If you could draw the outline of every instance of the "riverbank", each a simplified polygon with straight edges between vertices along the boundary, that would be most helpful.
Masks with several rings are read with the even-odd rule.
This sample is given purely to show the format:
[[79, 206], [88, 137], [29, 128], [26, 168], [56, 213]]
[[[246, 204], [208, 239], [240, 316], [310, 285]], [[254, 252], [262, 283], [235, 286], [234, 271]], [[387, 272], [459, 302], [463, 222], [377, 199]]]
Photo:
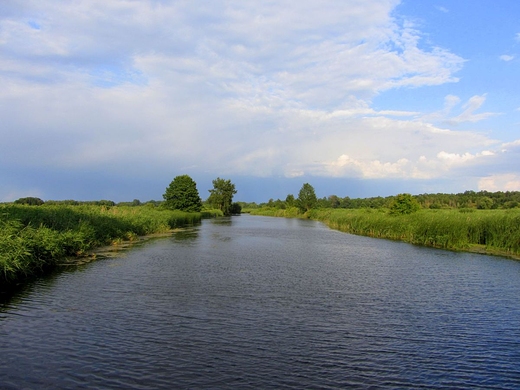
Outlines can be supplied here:
[[46, 272], [67, 258], [87, 259], [94, 248], [139, 241], [140, 237], [161, 234], [169, 234], [174, 229], [199, 223], [201, 219], [215, 216], [219, 212], [212, 210], [195, 213], [189, 213], [146, 206], [131, 207], [127, 206], [116, 206], [112, 207], [85, 205], [80, 206], [48, 205], [37, 206], [15, 205], [0, 205], [0, 287], [7, 288], [32, 277]]
[[421, 210], [415, 213], [406, 215], [392, 215], [384, 209], [328, 209], [312, 210], [304, 215], [295, 213], [293, 209], [286, 210], [258, 209], [250, 212], [255, 215], [260, 215], [284, 217], [303, 217], [321, 221], [331, 228], [353, 234], [402, 241], [418, 245], [451, 250], [502, 256], [520, 260], [520, 210], [516, 209], [506, 210]]

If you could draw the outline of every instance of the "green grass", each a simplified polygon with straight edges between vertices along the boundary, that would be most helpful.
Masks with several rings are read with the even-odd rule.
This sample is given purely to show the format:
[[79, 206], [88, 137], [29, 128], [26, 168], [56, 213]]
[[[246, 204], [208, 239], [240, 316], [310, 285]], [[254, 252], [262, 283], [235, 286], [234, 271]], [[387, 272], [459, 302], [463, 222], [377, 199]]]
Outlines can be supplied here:
[[202, 218], [218, 215], [218, 211], [207, 210], [199, 213], [188, 213], [144, 206], [138, 207], [112, 207], [85, 205], [79, 206], [48, 205], [36, 206], [12, 205], [0, 205], [0, 285], [10, 284], [42, 272], [52, 267], [65, 257], [85, 255], [94, 248], [127, 240], [135, 240], [140, 236], [168, 232], [174, 229], [200, 222]]
[[275, 217], [286, 217], [290, 218], [299, 217], [303, 217], [299, 212], [298, 208], [294, 207], [289, 207], [285, 209], [274, 208], [270, 207], [261, 207], [263, 208], [245, 209], [241, 211], [245, 213], [249, 213], [252, 215], [272, 216]]
[[332, 228], [355, 234], [383, 238], [398, 240], [420, 245], [456, 250], [467, 250], [479, 246], [492, 252], [496, 251], [508, 255], [520, 255], [520, 210], [479, 210], [469, 213], [456, 210], [424, 210], [408, 215], [391, 215], [383, 210], [361, 210], [328, 209], [311, 211], [310, 217], [322, 221]]

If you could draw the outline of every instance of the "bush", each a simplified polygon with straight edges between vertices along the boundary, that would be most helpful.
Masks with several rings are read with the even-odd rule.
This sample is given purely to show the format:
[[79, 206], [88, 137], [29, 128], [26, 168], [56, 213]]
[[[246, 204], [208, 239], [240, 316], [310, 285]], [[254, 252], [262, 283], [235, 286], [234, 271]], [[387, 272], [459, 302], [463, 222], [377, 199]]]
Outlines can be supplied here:
[[42, 199], [35, 197], [26, 197], [24, 198], [20, 198], [14, 201], [15, 204], [29, 205], [34, 206], [39, 206], [44, 204], [44, 202]]
[[396, 196], [390, 208], [390, 212], [395, 215], [410, 214], [415, 212], [420, 209], [420, 205], [411, 194], [404, 193]]

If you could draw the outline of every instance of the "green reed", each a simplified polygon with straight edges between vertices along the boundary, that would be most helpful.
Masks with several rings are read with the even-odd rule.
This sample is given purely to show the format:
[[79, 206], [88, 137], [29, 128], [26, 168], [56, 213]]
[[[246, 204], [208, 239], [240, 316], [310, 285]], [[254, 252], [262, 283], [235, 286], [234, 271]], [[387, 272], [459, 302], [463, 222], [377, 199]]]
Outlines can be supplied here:
[[69, 256], [83, 256], [93, 248], [126, 240], [134, 240], [141, 236], [167, 232], [173, 229], [197, 223], [204, 217], [214, 216], [215, 211], [207, 211], [200, 213], [188, 213], [144, 206], [138, 207], [111, 207], [87, 205], [77, 206], [49, 205], [37, 206], [11, 205], [0, 205], [0, 285], [23, 279], [28, 276], [39, 273], [56, 264], [59, 260]]
[[405, 241], [415, 244], [455, 250], [466, 250], [472, 247], [481, 246], [489, 250], [494, 250], [513, 255], [520, 255], [520, 210], [480, 210], [470, 213], [466, 213], [455, 210], [424, 210], [408, 215], [391, 215], [383, 210], [366, 210], [326, 209], [311, 212], [310, 217], [324, 222], [332, 228], [355, 234]]

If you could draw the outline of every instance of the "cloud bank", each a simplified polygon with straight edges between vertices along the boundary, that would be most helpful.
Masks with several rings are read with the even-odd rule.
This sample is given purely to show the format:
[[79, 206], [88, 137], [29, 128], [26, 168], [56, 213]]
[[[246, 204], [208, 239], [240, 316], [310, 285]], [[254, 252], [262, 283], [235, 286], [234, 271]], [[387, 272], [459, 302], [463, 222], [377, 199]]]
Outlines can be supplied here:
[[237, 1], [102, 1], [98, 0], [61, 2], [28, 0], [21, 4], [10, 0], [3, 4], [0, 22], [0, 67], [1, 165], [38, 170], [72, 169], [111, 172], [115, 175], [130, 171], [143, 177], [159, 170], [176, 173], [278, 177], [320, 176], [331, 177], [429, 179], [449, 175], [475, 174], [484, 166], [503, 167], [508, 154], [500, 150], [500, 142], [473, 130], [456, 130], [458, 124], [479, 122], [497, 114], [479, 111], [486, 100], [485, 94], [473, 96], [454, 114], [460, 103], [458, 96], [448, 95], [440, 111], [425, 113], [373, 109], [372, 100], [389, 90], [437, 86], [458, 81], [457, 74], [465, 60], [441, 47], [426, 46], [416, 25], [394, 13], [399, 0], [298, 2], [290, 0], [256, 3]]

